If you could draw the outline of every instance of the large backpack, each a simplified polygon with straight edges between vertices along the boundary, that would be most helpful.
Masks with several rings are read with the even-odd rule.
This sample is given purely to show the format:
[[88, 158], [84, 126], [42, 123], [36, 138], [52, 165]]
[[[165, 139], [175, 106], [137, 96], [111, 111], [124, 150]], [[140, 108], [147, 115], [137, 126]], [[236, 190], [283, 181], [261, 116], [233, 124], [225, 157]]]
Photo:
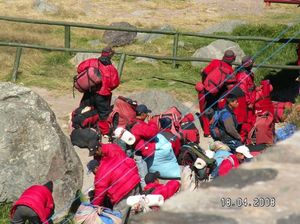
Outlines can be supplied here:
[[82, 92], [91, 91], [93, 87], [101, 83], [102, 79], [102, 76], [99, 69], [95, 67], [89, 67], [83, 71], [75, 76], [74, 77], [74, 81], [73, 86], [80, 92]]
[[254, 126], [251, 130], [248, 135], [248, 139], [246, 141], [247, 144], [255, 144], [257, 145], [262, 144], [266, 144], [271, 145], [274, 143], [275, 131], [275, 127], [274, 118], [273, 114], [267, 111], [262, 114], [257, 115], [256, 120]]
[[230, 69], [225, 66], [224, 65], [225, 62], [220, 61], [220, 66], [215, 67], [212, 71], [208, 74], [203, 83], [205, 89], [212, 94], [217, 94], [223, 86], [226, 81], [226, 79], [228, 79], [232, 72]]
[[137, 102], [129, 98], [124, 97], [122, 96], [118, 96], [115, 101], [113, 106], [112, 111], [109, 116], [108, 120], [115, 125], [112, 126], [117, 127], [121, 127], [126, 128], [126, 126], [132, 122], [135, 118], [136, 117], [136, 113], [135, 109], [137, 105]]
[[99, 141], [101, 140], [101, 134], [96, 131], [96, 130], [89, 128], [85, 128], [83, 129], [79, 128], [77, 129], [73, 129], [73, 131], [71, 133], [70, 137], [72, 144], [77, 146], [81, 148], [87, 148], [91, 149], [97, 146]]
[[285, 113], [287, 109], [288, 110], [292, 108], [293, 104], [290, 102], [280, 102], [272, 101], [274, 108], [274, 118], [276, 123], [283, 122], [285, 117]]
[[[207, 180], [209, 176], [209, 175], [215, 167], [216, 166], [215, 161], [215, 159], [207, 157], [204, 151], [198, 144], [193, 143], [189, 143], [182, 146], [180, 153], [178, 157], [178, 162], [179, 164], [184, 166], [188, 165], [194, 172], [195, 170], [195, 177], [200, 181]], [[199, 158], [205, 162], [207, 164], [201, 169], [197, 169], [194, 165], [194, 164], [197, 159], [198, 158]]]
[[215, 111], [215, 112], [210, 125], [210, 131], [211, 135], [214, 140], [220, 140], [221, 138], [221, 131], [219, 127], [221, 119], [222, 114], [224, 114], [227, 110], [225, 109], [221, 109], [223, 110], [219, 110]]
[[160, 114], [160, 115], [153, 115], [149, 122], [151, 121], [152, 122], [156, 123], [157, 127], [160, 129], [161, 129], [159, 119], [165, 117], [167, 117], [171, 119], [172, 123], [171, 128], [171, 132], [179, 138], [182, 139], [183, 137], [181, 133], [182, 130], [181, 129], [180, 123], [182, 115], [182, 114], [177, 107], [173, 106], [174, 107], [171, 107], [166, 111], [165, 112]]
[[97, 127], [97, 123], [99, 119], [99, 116], [97, 110], [96, 110], [92, 107], [85, 107], [81, 106], [77, 108], [72, 112], [71, 117], [72, 127], [75, 128], [95, 128]]

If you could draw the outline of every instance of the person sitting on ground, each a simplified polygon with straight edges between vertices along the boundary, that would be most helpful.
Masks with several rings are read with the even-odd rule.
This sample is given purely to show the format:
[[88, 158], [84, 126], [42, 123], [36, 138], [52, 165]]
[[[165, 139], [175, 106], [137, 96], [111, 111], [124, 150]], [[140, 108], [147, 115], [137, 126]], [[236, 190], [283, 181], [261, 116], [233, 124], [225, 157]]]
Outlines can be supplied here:
[[180, 139], [175, 135], [171, 132], [172, 119], [171, 121], [171, 119], [167, 117], [164, 117], [159, 119], [161, 129], [161, 133], [172, 145], [173, 150], [176, 157], [178, 157], [179, 153], [180, 153], [181, 143]]
[[54, 212], [55, 206], [52, 194], [53, 190], [53, 183], [54, 182], [50, 181], [43, 185], [34, 185], [26, 189], [15, 203], [14, 203], [10, 212], [11, 220], [11, 224], [25, 224], [26, 221], [29, 221], [30, 224], [49, 224], [54, 222], [50, 219]]
[[220, 131], [221, 137], [220, 135], [220, 140], [224, 143], [228, 145], [233, 152], [234, 152], [237, 147], [242, 145], [240, 135], [237, 129], [238, 128], [238, 124], [237, 120], [233, 111], [238, 105], [238, 101], [236, 96], [232, 94], [228, 94], [226, 98], [226, 104], [225, 108], [221, 111], [220, 118], [218, 123], [217, 126]]
[[231, 170], [236, 168], [242, 163], [245, 161], [245, 158], [250, 159], [254, 157], [251, 155], [248, 147], [244, 145], [243, 145], [236, 148], [235, 154], [233, 154], [224, 159], [217, 169], [218, 169], [218, 175], [220, 176], [224, 176], [228, 174]]
[[158, 178], [160, 177], [160, 173], [158, 172], [154, 172], [156, 173], [148, 173], [145, 178], [146, 185], [143, 191], [149, 194], [159, 194], [163, 196], [164, 200], [166, 200], [173, 196], [176, 192], [177, 193], [180, 188], [180, 182], [176, 180], [171, 180], [169, 181], [165, 184], [160, 184]]
[[99, 147], [97, 149], [90, 151], [90, 155], [94, 155], [98, 160], [100, 164], [96, 172], [94, 181], [95, 195], [92, 204], [102, 206], [106, 195], [109, 198], [114, 210], [120, 210], [123, 215], [124, 215], [126, 208], [126, 200], [128, 196], [139, 194], [140, 192], [140, 179], [135, 161], [127, 156], [120, 146], [116, 144], [109, 143], [107, 144], [99, 143]]

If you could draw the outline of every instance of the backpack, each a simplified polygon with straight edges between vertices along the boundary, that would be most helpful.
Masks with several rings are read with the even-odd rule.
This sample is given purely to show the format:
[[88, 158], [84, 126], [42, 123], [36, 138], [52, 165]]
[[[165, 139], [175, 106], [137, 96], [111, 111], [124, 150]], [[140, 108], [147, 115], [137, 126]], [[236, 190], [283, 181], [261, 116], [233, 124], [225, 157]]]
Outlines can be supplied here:
[[197, 145], [200, 141], [200, 137], [199, 132], [197, 128], [194, 123], [195, 122], [184, 122], [186, 123], [181, 123], [181, 132], [183, 136], [184, 141], [184, 145], [185, 144], [189, 142], [197, 143]]
[[231, 70], [223, 65], [225, 62], [220, 61], [220, 66], [215, 67], [212, 71], [208, 74], [203, 83], [205, 89], [209, 92], [214, 95], [218, 93], [223, 86], [226, 81], [231, 74], [232, 72]]
[[228, 110], [224, 109], [221, 109], [223, 110], [219, 110], [215, 111], [215, 113], [213, 117], [209, 128], [210, 128], [210, 132], [213, 139], [216, 140], [220, 140], [222, 135], [220, 128], [219, 128], [221, 116]]
[[122, 222], [122, 216], [121, 212], [117, 211], [114, 211], [108, 208], [103, 207], [93, 206], [92, 204], [86, 203], [82, 203], [79, 207], [73, 219], [74, 224], [121, 224]]
[[274, 133], [275, 127], [274, 118], [273, 114], [267, 111], [262, 114], [261, 114], [256, 117], [256, 121], [253, 128], [251, 130], [248, 135], [248, 139], [246, 141], [247, 144], [254, 144], [258, 145], [263, 144], [267, 144], [272, 145], [274, 142], [274, 138], [275, 134]]
[[182, 114], [177, 107], [173, 106], [174, 107], [171, 107], [166, 111], [165, 112], [160, 114], [161, 115], [156, 115], [152, 116], [149, 122], [154, 122], [157, 126], [160, 130], [161, 129], [159, 119], [165, 117], [167, 117], [171, 119], [172, 120], [171, 131], [174, 135], [181, 139], [183, 138], [182, 134], [181, 133], [182, 129], [181, 131], [180, 121], [182, 116]]
[[[195, 171], [195, 178], [199, 181], [206, 180], [208, 179], [211, 172], [215, 167], [215, 159], [208, 158], [205, 154], [204, 150], [197, 144], [193, 143], [189, 143], [182, 146], [180, 153], [178, 157], [178, 163], [183, 166], [187, 166], [186, 165], [190, 166], [191, 170]], [[204, 161], [206, 165], [201, 169], [197, 169], [194, 165], [195, 161], [199, 158]]]
[[74, 76], [73, 88], [74, 87], [80, 92], [92, 91], [92, 88], [101, 83], [102, 79], [102, 76], [99, 69], [95, 67], [89, 67], [77, 75]]
[[87, 148], [91, 149], [95, 147], [101, 139], [101, 134], [99, 133], [95, 130], [90, 128], [87, 128], [83, 129], [79, 128], [77, 129], [73, 129], [73, 131], [71, 133], [70, 137], [72, 144], [77, 146], [81, 148]]
[[92, 107], [86, 107], [80, 106], [71, 113], [71, 117], [72, 127], [75, 128], [95, 128], [97, 127], [97, 123], [99, 119], [99, 116], [97, 110], [96, 110]]
[[285, 111], [291, 109], [293, 104], [290, 102], [280, 102], [272, 101], [274, 108], [274, 118], [276, 123], [283, 122], [285, 117]]
[[137, 102], [129, 98], [124, 97], [122, 96], [118, 96], [115, 101], [113, 106], [112, 111], [109, 116], [108, 121], [113, 124], [114, 127], [121, 127], [126, 128], [126, 125], [130, 124], [135, 118], [136, 117], [136, 113], [135, 109], [137, 105]]

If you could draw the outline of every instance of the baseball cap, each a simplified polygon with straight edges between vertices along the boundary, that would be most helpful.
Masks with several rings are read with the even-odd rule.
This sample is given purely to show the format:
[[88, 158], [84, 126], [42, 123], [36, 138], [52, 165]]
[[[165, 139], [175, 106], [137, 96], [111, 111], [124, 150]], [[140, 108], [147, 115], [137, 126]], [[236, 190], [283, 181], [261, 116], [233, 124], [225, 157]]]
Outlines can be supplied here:
[[156, 180], [155, 179], [159, 178], [160, 174], [157, 170], [156, 172], [152, 173], [148, 173], [145, 177], [145, 180], [146, 184], [152, 183]]
[[245, 157], [251, 159], [249, 158], [253, 158], [253, 156], [251, 155], [248, 147], [244, 145], [240, 146], [236, 148], [236, 152], [238, 152], [244, 155]]
[[99, 167], [99, 162], [96, 160], [92, 160], [90, 161], [89, 161], [87, 165], [88, 173], [91, 173], [98, 165]]
[[236, 57], [235, 53], [231, 50], [226, 50], [223, 57], [223, 61], [230, 63], [234, 62], [236, 58]]
[[106, 47], [102, 50], [101, 55], [103, 57], [112, 57], [114, 55], [115, 51], [109, 46]]
[[151, 113], [152, 111], [148, 109], [146, 105], [142, 104], [141, 104], [137, 106], [136, 109], [137, 114], [146, 113]]

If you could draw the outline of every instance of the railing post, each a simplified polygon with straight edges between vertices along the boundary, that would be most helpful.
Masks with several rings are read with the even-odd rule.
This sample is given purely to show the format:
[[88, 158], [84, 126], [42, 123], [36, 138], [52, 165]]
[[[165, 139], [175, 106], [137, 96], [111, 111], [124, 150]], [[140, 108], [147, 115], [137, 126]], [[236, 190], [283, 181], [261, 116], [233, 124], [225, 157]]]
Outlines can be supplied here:
[[20, 60], [22, 52], [22, 48], [21, 47], [17, 47], [16, 51], [15, 62], [14, 60], [14, 65], [12, 73], [12, 82], [16, 82], [17, 78], [18, 68], [19, 68]]
[[[178, 43], [179, 38], [179, 34], [177, 32], [174, 36], [173, 47], [173, 56], [174, 58], [177, 57]], [[176, 68], [176, 60], [173, 60], [173, 68]]]
[[71, 46], [70, 41], [71, 43], [71, 34], [70, 27], [69, 25], [65, 25], [64, 30], [65, 28], [65, 40], [64, 44], [65, 48], [70, 48]]
[[121, 79], [122, 74], [124, 65], [125, 63], [126, 58], [126, 54], [124, 53], [123, 52], [120, 58], [120, 60], [118, 64], [118, 71], [120, 79]]

